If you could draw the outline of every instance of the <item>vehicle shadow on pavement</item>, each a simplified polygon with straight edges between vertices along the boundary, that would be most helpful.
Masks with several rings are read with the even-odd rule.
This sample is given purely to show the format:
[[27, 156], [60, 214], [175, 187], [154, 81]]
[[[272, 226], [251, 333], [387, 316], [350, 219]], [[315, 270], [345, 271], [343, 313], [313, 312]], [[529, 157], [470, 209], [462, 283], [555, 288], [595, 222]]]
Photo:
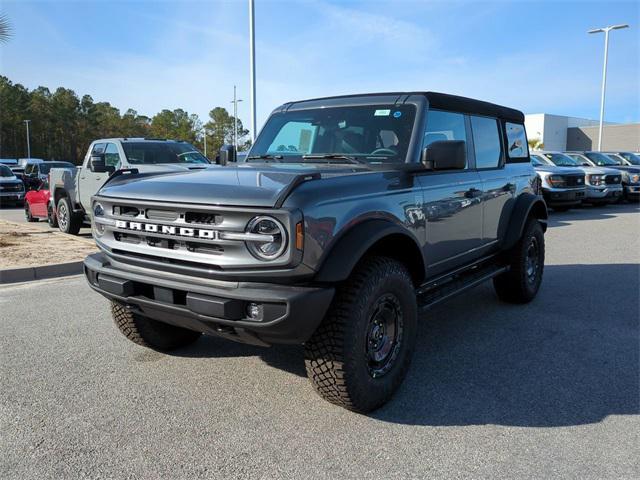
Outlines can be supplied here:
[[213, 357], [217, 358], [232, 357], [258, 357], [270, 366], [306, 378], [306, 373], [303, 358], [303, 347], [298, 345], [278, 345], [274, 347], [264, 347], [247, 345], [224, 339], [211, 336], [203, 335], [197, 342], [185, 348], [176, 350], [168, 353], [172, 356], [195, 358], [208, 358]]
[[565, 212], [554, 212], [551, 208], [549, 212], [548, 227], [568, 226], [573, 221], [581, 221], [596, 220], [613, 219], [617, 217], [622, 213], [629, 213], [640, 212], [640, 204], [636, 201], [635, 203], [619, 204], [593, 206], [587, 205], [575, 208]]
[[536, 300], [524, 306], [499, 303], [489, 283], [434, 310], [423, 320], [411, 369], [403, 385], [391, 402], [373, 414], [372, 418], [395, 423], [439, 426], [497, 424], [509, 426], [542, 427], [577, 425], [599, 422], [609, 415], [640, 414], [639, 302], [640, 266], [636, 264], [546, 266], [543, 286]]

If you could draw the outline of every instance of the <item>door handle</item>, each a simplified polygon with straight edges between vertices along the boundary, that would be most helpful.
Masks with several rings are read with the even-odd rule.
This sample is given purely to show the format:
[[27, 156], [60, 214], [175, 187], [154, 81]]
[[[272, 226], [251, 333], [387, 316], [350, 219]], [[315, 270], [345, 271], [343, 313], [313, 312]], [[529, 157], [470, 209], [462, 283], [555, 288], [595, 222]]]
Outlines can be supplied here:
[[472, 189], [467, 190], [464, 195], [467, 198], [474, 198], [478, 197], [482, 195], [482, 190], [474, 188], [470, 188]]

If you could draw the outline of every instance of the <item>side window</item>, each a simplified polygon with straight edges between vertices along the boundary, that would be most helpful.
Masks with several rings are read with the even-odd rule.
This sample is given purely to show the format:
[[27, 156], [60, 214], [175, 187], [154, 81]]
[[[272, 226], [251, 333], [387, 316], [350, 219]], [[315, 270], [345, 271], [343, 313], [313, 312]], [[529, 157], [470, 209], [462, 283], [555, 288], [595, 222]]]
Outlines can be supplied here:
[[94, 146], [91, 153], [96, 155], [103, 154], [105, 150], [106, 144], [107, 143], [98, 143], [94, 145]]
[[105, 165], [110, 166], [117, 167], [120, 163], [120, 158], [117, 147], [114, 143], [108, 143], [104, 152], [105, 156]]
[[508, 146], [508, 154], [509, 158], [526, 158], [528, 155], [528, 147], [525, 132], [524, 125], [506, 122], [506, 130]]
[[498, 123], [496, 119], [477, 116], [470, 116], [472, 130], [476, 164], [476, 168], [480, 169], [487, 168], [495, 168], [500, 165], [501, 155], [501, 145], [498, 127]]
[[458, 140], [467, 141], [466, 134], [465, 118], [463, 114], [436, 110], [429, 110], [428, 115], [426, 128], [423, 141], [423, 148], [427, 147], [432, 143], [437, 141]]

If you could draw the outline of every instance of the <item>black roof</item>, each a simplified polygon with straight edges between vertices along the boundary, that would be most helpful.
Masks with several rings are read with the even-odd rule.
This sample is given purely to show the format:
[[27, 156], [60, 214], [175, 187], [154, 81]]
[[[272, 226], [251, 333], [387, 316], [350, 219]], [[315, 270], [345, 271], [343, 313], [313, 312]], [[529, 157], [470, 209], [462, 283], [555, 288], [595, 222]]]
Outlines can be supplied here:
[[436, 92], [389, 92], [385, 93], [377, 93], [346, 95], [317, 98], [287, 103], [276, 109], [276, 111], [285, 111], [295, 105], [299, 106], [308, 102], [318, 104], [324, 101], [331, 101], [343, 99], [355, 99], [364, 100], [371, 97], [385, 97], [379, 100], [385, 103], [403, 103], [413, 96], [418, 95], [426, 97], [429, 103], [431, 108], [443, 109], [455, 111], [463, 113], [475, 114], [498, 117], [504, 120], [520, 123], [524, 123], [524, 114], [518, 110], [484, 101], [459, 96]]
[[451, 110], [466, 113], [475, 113], [490, 116], [494, 116], [505, 120], [514, 121], [520, 123], [524, 123], [524, 115], [521, 111], [507, 107], [483, 101], [460, 96], [453, 95], [435, 92], [424, 92], [425, 95], [429, 101], [430, 107]]

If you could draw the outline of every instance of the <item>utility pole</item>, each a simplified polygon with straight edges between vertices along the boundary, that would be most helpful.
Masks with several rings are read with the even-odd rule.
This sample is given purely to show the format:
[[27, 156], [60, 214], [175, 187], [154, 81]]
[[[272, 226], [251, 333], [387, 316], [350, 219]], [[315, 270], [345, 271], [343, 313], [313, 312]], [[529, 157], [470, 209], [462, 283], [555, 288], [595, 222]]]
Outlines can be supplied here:
[[234, 128], [234, 146], [237, 152], [238, 146], [238, 123], [237, 116], [238, 118], [237, 107], [237, 103], [244, 101], [241, 99], [237, 99], [236, 89], [236, 85], [234, 85], [234, 92], [233, 99], [231, 103], [233, 103]]
[[204, 156], [207, 157], [207, 133], [205, 128], [203, 128], [204, 144]]
[[249, 10], [250, 32], [250, 86], [251, 118], [251, 135], [252, 143], [255, 143], [256, 133], [256, 99], [255, 70], [255, 25], [254, 0], [249, 0]]
[[30, 124], [31, 120], [24, 120], [24, 122], [26, 125], [26, 129], [27, 149], [27, 158], [31, 158], [30, 145], [30, 141], [29, 122]]
[[598, 33], [605, 33], [605, 40], [604, 57], [603, 72], [601, 92], [600, 114], [599, 125], [598, 151], [602, 151], [603, 124], [605, 100], [606, 82], [608, 55], [609, 31], [614, 30], [627, 28], [630, 26], [626, 24], [619, 25], [616, 25], [595, 29], [588, 31], [589, 34]]

